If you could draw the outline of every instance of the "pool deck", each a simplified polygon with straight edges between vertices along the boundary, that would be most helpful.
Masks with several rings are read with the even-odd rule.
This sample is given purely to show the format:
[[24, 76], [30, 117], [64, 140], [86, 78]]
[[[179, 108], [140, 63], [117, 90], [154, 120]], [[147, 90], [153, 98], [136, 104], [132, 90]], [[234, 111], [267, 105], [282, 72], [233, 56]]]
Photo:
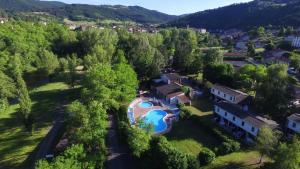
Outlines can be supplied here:
[[165, 106], [162, 106], [157, 103], [153, 102], [150, 103], [153, 103], [153, 107], [147, 108], [140, 107], [139, 103], [146, 100], [149, 100], [149, 98], [145, 97], [138, 97], [140, 98], [136, 98], [131, 104], [130, 107], [133, 108], [134, 120], [139, 119], [141, 117], [145, 116], [149, 111], [156, 110], [162, 110], [167, 112], [168, 113], [166, 117], [163, 119], [165, 119], [168, 126], [166, 131], [157, 134], [164, 134], [170, 131], [171, 129], [171, 122], [169, 118], [170, 118], [174, 115], [173, 112], [174, 111], [171, 111], [169, 107]]

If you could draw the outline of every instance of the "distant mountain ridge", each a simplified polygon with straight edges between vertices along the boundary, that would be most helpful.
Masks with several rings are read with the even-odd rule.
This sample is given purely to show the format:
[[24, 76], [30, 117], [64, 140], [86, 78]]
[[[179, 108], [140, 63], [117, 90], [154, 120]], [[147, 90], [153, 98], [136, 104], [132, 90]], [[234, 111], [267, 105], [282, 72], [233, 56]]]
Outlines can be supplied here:
[[164, 23], [168, 22], [177, 18], [177, 16], [170, 15], [159, 12], [154, 10], [150, 10], [137, 6], [126, 6], [118, 5], [114, 6], [104, 5], [96, 5], [74, 4], [66, 4], [61, 2], [51, 1], [27, 0], [0, 0], [0, 9], [8, 11], [17, 12], [47, 12], [52, 15], [63, 18], [68, 18], [72, 20], [86, 20], [109, 19], [116, 20], [133, 21], [139, 23], [153, 23], [157, 24]]
[[300, 0], [255, 0], [250, 2], [246, 3], [235, 4], [224, 7], [219, 8], [195, 13], [178, 19], [170, 22], [168, 26], [186, 27], [188, 25], [191, 27], [199, 28], [216, 29], [246, 28], [249, 28], [255, 26], [266, 26], [270, 25], [279, 26], [293, 26], [300, 27]]

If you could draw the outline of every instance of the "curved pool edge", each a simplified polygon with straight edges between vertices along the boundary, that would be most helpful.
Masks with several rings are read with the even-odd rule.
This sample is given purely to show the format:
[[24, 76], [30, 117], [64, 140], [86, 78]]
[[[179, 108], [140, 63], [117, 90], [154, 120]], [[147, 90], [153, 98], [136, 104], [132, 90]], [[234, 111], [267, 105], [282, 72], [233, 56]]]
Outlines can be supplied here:
[[154, 134], [157, 135], [163, 134], [166, 133], [166, 130], [167, 132], [169, 127], [167, 121], [166, 123], [166, 119], [169, 114], [167, 113], [168, 112], [162, 109], [153, 109], [151, 110], [150, 110], [144, 115], [140, 117], [143, 118], [146, 116], [147, 116], [147, 114], [153, 111], [162, 111], [166, 113], [162, 119], [166, 127], [165, 126], [164, 130], [158, 132], [154, 131]]

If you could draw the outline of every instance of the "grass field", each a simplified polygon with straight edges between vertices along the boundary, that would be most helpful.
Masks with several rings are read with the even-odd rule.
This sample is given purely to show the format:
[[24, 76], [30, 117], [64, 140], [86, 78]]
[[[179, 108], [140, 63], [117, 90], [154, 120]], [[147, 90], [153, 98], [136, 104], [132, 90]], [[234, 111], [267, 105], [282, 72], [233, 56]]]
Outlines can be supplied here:
[[[203, 126], [208, 126], [212, 128], [218, 127], [210, 120], [212, 115], [212, 105], [209, 100], [201, 99], [202, 100], [193, 101], [192, 106], [188, 107], [193, 113], [193, 115], [190, 119], [186, 120], [180, 120], [179, 122], [175, 123], [170, 133], [166, 135], [168, 139], [175, 147], [184, 152], [193, 155], [197, 156], [203, 146], [213, 149], [222, 143], [222, 140], [219, 140], [206, 128]], [[201, 167], [204, 169], [236, 169], [240, 168], [247, 169], [252, 169], [258, 167], [258, 163], [259, 155], [256, 151], [244, 150], [243, 151], [229, 154], [230, 155], [221, 156], [217, 157], [215, 161], [211, 164], [207, 166]], [[205, 123], [205, 125], [201, 125], [200, 123]]]
[[32, 162], [32, 153], [37, 147], [39, 143], [47, 133], [50, 127], [55, 116], [55, 108], [59, 106], [64, 100], [71, 100], [73, 97], [73, 93], [77, 93], [72, 90], [69, 90], [67, 85], [63, 83], [60, 82], [56, 83], [52, 83], [41, 86], [34, 89], [30, 91], [30, 96], [32, 100], [32, 111], [35, 117], [34, 133], [32, 135], [24, 130], [24, 128], [21, 122], [17, 117], [18, 105], [16, 104], [10, 106], [7, 112], [0, 112], [0, 168], [5, 168], [9, 169], [14, 168], [28, 168]]

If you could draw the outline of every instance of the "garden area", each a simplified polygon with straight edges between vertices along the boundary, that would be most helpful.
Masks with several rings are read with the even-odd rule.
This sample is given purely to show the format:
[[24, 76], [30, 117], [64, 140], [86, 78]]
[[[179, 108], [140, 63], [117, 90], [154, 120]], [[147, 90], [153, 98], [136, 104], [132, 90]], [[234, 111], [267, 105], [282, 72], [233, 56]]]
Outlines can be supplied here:
[[34, 88], [30, 92], [30, 96], [32, 100], [32, 110], [34, 117], [34, 128], [32, 133], [26, 131], [22, 122], [18, 117], [18, 113], [19, 105], [15, 104], [11, 105], [6, 112], [0, 112], [0, 153], [1, 151], [0, 158], [0, 166], [3, 168], [29, 168], [32, 163], [34, 156], [33, 152], [37, 150], [37, 146], [48, 132], [51, 126], [56, 114], [56, 110], [60, 105], [66, 101], [71, 100], [76, 97], [76, 89], [69, 89], [68, 85], [64, 83], [60, 82], [50, 83]]
[[[222, 130], [215, 124], [211, 121], [213, 106], [211, 102], [207, 99], [200, 99], [192, 101], [192, 106], [185, 107], [190, 111], [192, 115], [187, 119], [182, 119], [175, 123], [170, 133], [169, 132], [166, 136], [170, 143], [181, 151], [195, 156], [199, 156], [198, 155], [204, 147], [208, 148], [216, 153], [217, 157], [211, 164], [205, 166], [201, 165], [203, 169], [223, 169], [244, 168], [249, 169], [256, 168], [260, 165], [258, 164], [259, 158], [259, 153], [255, 151], [246, 149], [241, 146], [241, 148], [235, 144], [238, 143], [229, 135]], [[224, 152], [222, 151], [227, 150], [227, 146], [219, 146], [224, 144], [224, 142], [228, 142], [232, 146], [232, 150]]]

